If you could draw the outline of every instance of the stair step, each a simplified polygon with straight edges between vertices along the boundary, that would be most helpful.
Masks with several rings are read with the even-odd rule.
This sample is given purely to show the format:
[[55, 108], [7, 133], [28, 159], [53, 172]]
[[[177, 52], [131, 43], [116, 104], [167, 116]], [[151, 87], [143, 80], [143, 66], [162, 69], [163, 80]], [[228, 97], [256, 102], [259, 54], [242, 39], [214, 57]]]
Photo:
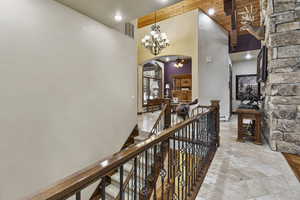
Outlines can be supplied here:
[[[119, 183], [119, 179], [116, 177], [120, 177], [118, 176], [113, 177], [112, 175], [112, 184], [106, 187], [106, 195], [107, 199], [112, 200], [116, 199], [116, 198], [119, 193], [119, 187], [120, 187]], [[128, 193], [129, 195], [129, 199], [133, 199], [132, 195], [134, 190], [134, 185], [130, 182], [128, 189], [129, 187], [129, 191], [127, 188], [124, 192], [124, 200], [128, 199]], [[144, 185], [144, 181], [138, 178], [137, 181], [137, 187], [139, 187], [139, 184]]]
[[134, 139], [135, 143], [139, 143], [144, 141], [148, 139], [150, 137], [146, 136], [138, 136], [134, 137]]
[[149, 135], [151, 133], [149, 131], [141, 130], [139, 131], [139, 135]]
[[106, 192], [105, 194], [105, 198], [108, 200], [115, 200], [115, 198], [111, 196], [111, 195]]
[[[109, 186], [107, 186], [106, 189], [106, 197], [108, 197], [110, 199], [116, 199], [119, 194], [119, 188], [120, 190], [119, 186], [111, 185]], [[131, 194], [133, 191], [133, 187], [129, 187], [130, 189], [129, 191], [128, 189], [124, 191], [124, 196], [126, 200], [128, 196], [128, 193], [130, 197], [132, 196]], [[129, 198], [129, 199], [133, 199], [131, 198]]]
[[[120, 181], [120, 175], [117, 173], [112, 176], [111, 177], [112, 184], [113, 184], [119, 187]], [[137, 179], [139, 183], [140, 179], [142, 181], [144, 181], [143, 176], [142, 178], [141, 174], [138, 174], [138, 175]], [[128, 178], [126, 177], [130, 174], [125, 174], [123, 180], [124, 181]]]
[[127, 163], [123, 165], [124, 172], [125, 171], [129, 173], [130, 173], [133, 168], [133, 164], [131, 162], [127, 162]]
[[118, 196], [119, 192], [119, 188], [114, 184], [111, 184], [107, 186], [105, 190], [106, 192], [106, 194], [114, 199]]

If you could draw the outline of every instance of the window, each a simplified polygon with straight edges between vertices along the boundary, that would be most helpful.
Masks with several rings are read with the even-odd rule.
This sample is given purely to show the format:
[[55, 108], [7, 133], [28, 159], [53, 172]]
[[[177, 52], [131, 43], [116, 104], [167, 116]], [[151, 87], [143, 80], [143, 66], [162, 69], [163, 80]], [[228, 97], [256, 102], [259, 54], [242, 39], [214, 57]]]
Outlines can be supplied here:
[[158, 99], [162, 98], [162, 71], [161, 67], [157, 64], [151, 64], [147, 63], [149, 64], [145, 64], [143, 68], [143, 103], [144, 107], [146, 104], [147, 106], [148, 100]]

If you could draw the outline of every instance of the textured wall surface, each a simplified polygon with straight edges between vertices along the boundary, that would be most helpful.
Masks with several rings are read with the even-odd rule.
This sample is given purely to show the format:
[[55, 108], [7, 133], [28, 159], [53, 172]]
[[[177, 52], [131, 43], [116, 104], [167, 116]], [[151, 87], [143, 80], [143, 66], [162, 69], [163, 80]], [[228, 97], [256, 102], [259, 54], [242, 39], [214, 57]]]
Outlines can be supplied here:
[[277, 151], [295, 153], [300, 154], [300, 0], [275, 0], [273, 1], [268, 1], [268, 5], [266, 9], [266, 18], [265, 22], [266, 26], [266, 43], [269, 50], [269, 62], [268, 66], [269, 76], [266, 84], [265, 91], [266, 98], [265, 99], [265, 122], [266, 124], [264, 133], [268, 140], [272, 149]]
[[220, 114], [222, 119], [228, 119], [230, 114], [230, 110], [229, 105], [230, 101], [229, 92], [229, 63], [228, 34], [223, 28], [216, 23], [210, 18], [202, 12], [199, 12], [199, 25], [198, 23], [199, 31], [199, 74], [198, 72], [199, 80], [199, 102], [203, 105], [208, 105], [211, 100], [215, 99], [220, 100]]
[[0, 0], [0, 16], [0, 111], [0, 156], [1, 160], [0, 171], [0, 200], [15, 200], [32, 193], [119, 150], [137, 122], [136, 117], [136, 64], [136, 48], [134, 40], [52, 0]]

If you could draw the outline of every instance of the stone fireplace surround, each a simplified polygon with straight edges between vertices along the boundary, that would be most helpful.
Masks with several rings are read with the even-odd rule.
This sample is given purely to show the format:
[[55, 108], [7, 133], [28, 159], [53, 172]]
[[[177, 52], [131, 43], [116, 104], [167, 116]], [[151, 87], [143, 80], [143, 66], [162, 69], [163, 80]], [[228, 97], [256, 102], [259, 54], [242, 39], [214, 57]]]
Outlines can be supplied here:
[[265, 113], [264, 128], [264, 135], [268, 142], [272, 150], [297, 154], [300, 154], [300, 0], [261, 0], [262, 13], [266, 29], [265, 42], [268, 49], [268, 79], [263, 87], [264, 93], [264, 105], [263, 105]]

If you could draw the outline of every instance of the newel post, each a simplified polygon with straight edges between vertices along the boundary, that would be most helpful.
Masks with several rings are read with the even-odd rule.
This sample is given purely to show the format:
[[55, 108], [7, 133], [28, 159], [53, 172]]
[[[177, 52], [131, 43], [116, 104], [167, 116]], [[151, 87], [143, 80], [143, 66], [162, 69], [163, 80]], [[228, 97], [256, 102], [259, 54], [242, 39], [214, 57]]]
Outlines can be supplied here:
[[164, 114], [164, 128], [166, 129], [171, 127], [171, 100], [170, 98], [166, 98], [165, 100], [164, 98], [164, 102], [167, 106]]
[[215, 123], [215, 128], [217, 136], [217, 147], [221, 146], [220, 145], [220, 101], [218, 100], [211, 100], [211, 105], [214, 109]]

